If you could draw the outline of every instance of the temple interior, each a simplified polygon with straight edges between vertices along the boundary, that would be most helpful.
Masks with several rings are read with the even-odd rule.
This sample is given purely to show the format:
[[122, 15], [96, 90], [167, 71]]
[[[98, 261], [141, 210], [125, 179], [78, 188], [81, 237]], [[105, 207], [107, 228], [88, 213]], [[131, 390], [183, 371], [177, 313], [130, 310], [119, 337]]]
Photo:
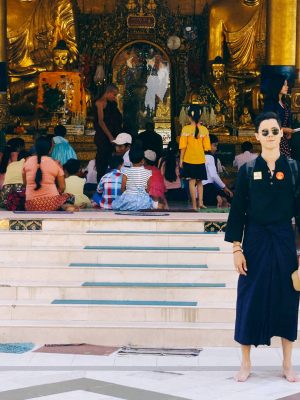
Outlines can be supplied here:
[[79, 0], [0, 0], [0, 18], [2, 33], [0, 40], [0, 122], [2, 127], [9, 126], [10, 132], [21, 134], [27, 143], [31, 143], [37, 132], [44, 129], [49, 132], [60, 122], [67, 127], [69, 141], [73, 144], [81, 160], [89, 160], [95, 156], [93, 119], [95, 100], [101, 96], [107, 84], [114, 83], [119, 87], [118, 105], [127, 130], [134, 136], [144, 129], [147, 121], [153, 121], [157, 132], [161, 134], [165, 145], [180, 135], [181, 128], [186, 122], [186, 107], [193, 102], [203, 106], [202, 122], [219, 137], [221, 158], [225, 164], [230, 164], [235, 154], [239, 152], [241, 142], [248, 140], [255, 144], [253, 119], [263, 108], [263, 89], [270, 73], [283, 73], [288, 77], [291, 89], [289, 94], [294, 128], [300, 125], [300, 81], [299, 77], [300, 59], [300, 4], [295, 0], [278, 1], [272, 0]]

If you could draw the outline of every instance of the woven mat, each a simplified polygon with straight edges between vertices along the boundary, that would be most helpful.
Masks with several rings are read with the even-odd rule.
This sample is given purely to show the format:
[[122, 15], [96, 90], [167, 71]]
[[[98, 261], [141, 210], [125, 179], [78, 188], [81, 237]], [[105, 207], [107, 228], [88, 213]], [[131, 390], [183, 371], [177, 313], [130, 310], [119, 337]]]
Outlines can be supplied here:
[[141, 216], [167, 216], [171, 214], [164, 212], [157, 212], [157, 209], [156, 212], [146, 211], [119, 211], [114, 213], [117, 215], [124, 215]]
[[90, 355], [109, 355], [115, 352], [120, 349], [117, 347], [112, 347], [93, 345], [83, 343], [81, 344], [47, 344], [34, 351], [41, 353], [54, 353], [67, 354]]

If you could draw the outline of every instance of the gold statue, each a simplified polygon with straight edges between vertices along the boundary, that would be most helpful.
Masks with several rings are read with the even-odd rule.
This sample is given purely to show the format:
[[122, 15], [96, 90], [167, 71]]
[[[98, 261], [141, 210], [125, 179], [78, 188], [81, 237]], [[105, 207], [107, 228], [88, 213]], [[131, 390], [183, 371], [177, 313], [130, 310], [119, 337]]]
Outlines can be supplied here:
[[215, 112], [216, 127], [223, 127], [224, 129], [225, 123], [225, 116], [222, 112], [221, 107], [219, 103], [217, 103], [214, 110]]
[[73, 4], [72, 0], [41, 0], [31, 1], [7, 0], [8, 44], [8, 64], [10, 79], [10, 84], [11, 104], [18, 106], [22, 111], [22, 105], [35, 109], [37, 79], [39, 72], [51, 69], [52, 65], [51, 53], [56, 43], [61, 39], [65, 40], [69, 49], [69, 58], [72, 63], [75, 60], [78, 52], [77, 49], [75, 29]]
[[44, 97], [44, 88], [46, 84], [53, 88], [57, 87], [64, 95], [64, 111], [81, 114], [84, 118], [86, 115], [86, 102], [85, 91], [82, 78], [80, 73], [75, 71], [68, 71], [68, 65], [70, 53], [65, 41], [64, 40], [60, 40], [54, 49], [52, 58], [53, 62], [53, 71], [45, 72], [41, 72], [38, 79], [38, 92], [37, 107], [43, 109], [44, 107], [43, 101]]
[[243, 106], [243, 112], [240, 117], [239, 120], [239, 127], [244, 127], [248, 128], [253, 127], [252, 119], [248, 109], [249, 108], [245, 106], [244, 108]]
[[266, 17], [266, 0], [216, 0], [211, 4], [210, 15], [209, 60], [213, 60], [218, 56], [223, 57], [225, 44], [228, 50], [230, 58], [227, 68], [232, 76], [239, 75], [258, 75], [260, 66], [264, 61], [265, 57]]
[[219, 101], [224, 102], [228, 97], [228, 92], [230, 84], [227, 80], [226, 77], [226, 73], [225, 64], [222, 58], [220, 57], [216, 57], [211, 66], [212, 78], [212, 84], [216, 94], [218, 97]]

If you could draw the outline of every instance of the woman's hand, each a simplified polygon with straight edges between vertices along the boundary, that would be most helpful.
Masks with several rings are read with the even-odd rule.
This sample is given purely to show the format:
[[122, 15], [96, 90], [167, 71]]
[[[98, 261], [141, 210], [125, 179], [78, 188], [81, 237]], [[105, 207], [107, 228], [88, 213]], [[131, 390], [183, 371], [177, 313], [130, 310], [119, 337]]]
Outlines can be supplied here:
[[234, 261], [234, 265], [237, 272], [241, 275], [247, 275], [247, 269], [246, 260], [242, 251], [237, 251], [233, 253]]
[[183, 167], [183, 162], [184, 161], [180, 160], [179, 165], [180, 169], [184, 168]]

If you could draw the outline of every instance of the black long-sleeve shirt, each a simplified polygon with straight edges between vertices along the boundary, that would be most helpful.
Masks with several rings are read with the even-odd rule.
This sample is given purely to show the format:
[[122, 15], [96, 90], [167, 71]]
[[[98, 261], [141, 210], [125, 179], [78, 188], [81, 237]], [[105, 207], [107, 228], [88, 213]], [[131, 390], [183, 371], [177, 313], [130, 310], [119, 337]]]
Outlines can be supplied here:
[[[229, 242], [237, 241], [242, 242], [244, 229], [248, 220], [258, 224], [263, 225], [290, 222], [294, 215], [299, 220], [300, 210], [300, 193], [295, 199], [295, 191], [292, 181], [292, 174], [287, 159], [282, 154], [276, 162], [274, 172], [272, 176], [265, 160], [260, 155], [256, 160], [254, 169], [251, 178], [247, 176], [246, 164], [240, 168], [237, 180], [236, 190], [234, 196], [230, 211], [226, 229], [225, 240]], [[298, 165], [298, 178], [296, 184], [296, 189], [300, 184], [300, 165]]]

